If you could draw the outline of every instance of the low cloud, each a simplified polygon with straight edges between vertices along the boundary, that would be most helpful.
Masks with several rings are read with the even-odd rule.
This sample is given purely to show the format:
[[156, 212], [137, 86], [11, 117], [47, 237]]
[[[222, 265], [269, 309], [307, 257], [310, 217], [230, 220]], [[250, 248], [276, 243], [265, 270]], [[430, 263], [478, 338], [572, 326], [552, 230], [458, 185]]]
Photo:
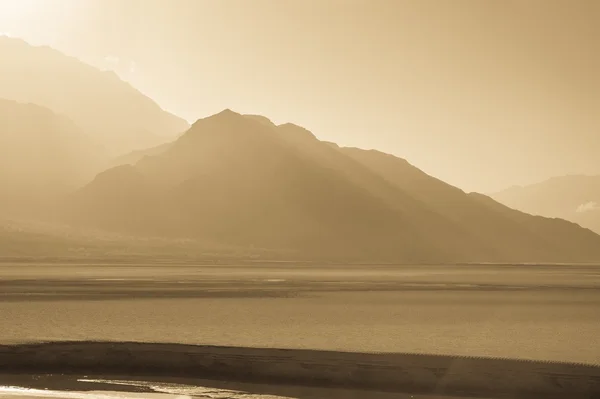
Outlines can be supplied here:
[[576, 212], [580, 213], [598, 210], [600, 210], [600, 206], [597, 202], [591, 201], [586, 203], [585, 203], [578, 206]]

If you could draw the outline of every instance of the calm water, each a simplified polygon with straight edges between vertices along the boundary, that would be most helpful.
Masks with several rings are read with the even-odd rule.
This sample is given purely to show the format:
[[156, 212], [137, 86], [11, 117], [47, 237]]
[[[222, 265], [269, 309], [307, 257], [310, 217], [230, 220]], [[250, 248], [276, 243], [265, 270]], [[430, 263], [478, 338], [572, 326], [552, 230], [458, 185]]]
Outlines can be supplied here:
[[280, 268], [215, 267], [167, 268], [90, 266], [52, 267], [6, 265], [0, 268], [0, 342], [18, 342], [34, 340], [121, 340], [364, 351], [392, 351], [489, 356], [600, 363], [600, 269], [568, 267], [510, 268], [487, 267], [477, 268], [420, 267], [406, 268], [335, 268], [331, 267], [292, 269]]

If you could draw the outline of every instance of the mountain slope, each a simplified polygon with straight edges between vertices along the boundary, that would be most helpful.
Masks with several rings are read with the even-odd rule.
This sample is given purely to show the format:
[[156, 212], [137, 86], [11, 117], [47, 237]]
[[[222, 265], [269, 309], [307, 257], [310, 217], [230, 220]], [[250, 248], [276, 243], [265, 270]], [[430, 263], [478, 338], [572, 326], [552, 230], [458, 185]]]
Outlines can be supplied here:
[[28, 258], [50, 258], [54, 261], [72, 259], [86, 262], [111, 259], [118, 262], [135, 259], [144, 262], [160, 262], [170, 259], [198, 261], [200, 259], [252, 259], [258, 256], [268, 256], [274, 259], [285, 259], [285, 253], [253, 251], [247, 249], [221, 245], [217, 243], [190, 239], [186, 240], [157, 237], [139, 237], [92, 229], [83, 229], [59, 223], [38, 221], [25, 218], [4, 218], [0, 215], [0, 262], [7, 258], [16, 258], [22, 260]]
[[566, 219], [591, 229], [600, 234], [600, 176], [570, 175], [568, 176], [556, 177], [540, 183], [522, 187], [513, 187], [491, 195], [496, 200], [508, 206], [533, 214], [550, 217], [558, 217]]
[[[305, 162], [337, 175], [333, 177], [367, 192], [382, 203], [394, 213], [402, 212], [404, 219], [403, 224], [408, 223], [421, 230], [427, 231], [428, 243], [431, 248], [436, 247], [447, 254], [452, 253], [456, 254], [466, 250], [474, 251], [463, 244], [468, 241], [464, 231], [457, 226], [432, 214], [431, 210], [417, 200], [399, 190], [384, 179], [349, 157], [339, 151], [338, 147], [326, 144], [320, 141], [309, 131], [299, 126], [289, 123], [277, 126], [264, 116], [254, 115], [244, 115], [245, 118], [258, 122], [264, 127], [275, 129], [271, 132], [272, 138], [294, 149], [296, 156], [300, 156]], [[163, 154], [173, 144], [169, 143], [165, 145], [131, 153], [117, 160], [116, 164], [135, 164], [144, 157]], [[472, 236], [468, 239], [477, 239]]]
[[166, 151], [172, 144], [170, 141], [166, 143], [160, 145], [133, 151], [116, 157], [111, 160], [110, 165], [114, 167], [124, 165], [135, 165], [139, 161], [146, 156], [152, 156], [159, 155]]
[[331, 257], [374, 260], [423, 261], [584, 261], [600, 259], [600, 236], [567, 222], [538, 218], [508, 209], [486, 197], [470, 195], [429, 176], [401, 159], [378, 152], [342, 148], [320, 141], [309, 131], [293, 124], [275, 125], [265, 118], [241, 115], [228, 110], [198, 121], [181, 137], [170, 145], [143, 157], [135, 164], [116, 167], [98, 175], [94, 181], [77, 193], [69, 207], [71, 221], [136, 234], [197, 237], [233, 245], [296, 251], [306, 257], [319, 258]]
[[[383, 206], [371, 206], [376, 199], [367, 191], [349, 184], [303, 158], [296, 149], [286, 143], [274, 129], [230, 111], [224, 112], [196, 122], [189, 131], [161, 155], [142, 159], [136, 166], [121, 166], [99, 175], [96, 180], [78, 193], [77, 202], [81, 210], [79, 217], [91, 218], [93, 223], [103, 223], [103, 227], [125, 229], [136, 233], [175, 234], [209, 238], [233, 244], [308, 250], [321, 254], [335, 250], [339, 251], [349, 242], [355, 243], [358, 251], [380, 250], [384, 252], [396, 251], [394, 237], [404, 237], [406, 244], [419, 236], [412, 226], [401, 223], [401, 215], [393, 213]], [[412, 251], [421, 244], [405, 245], [404, 251]], [[351, 228], [360, 224], [362, 229]]]
[[353, 148], [341, 148], [340, 150], [424, 203], [440, 215], [458, 224], [492, 252], [520, 259], [532, 256], [543, 257], [551, 253], [557, 258], [568, 259], [568, 253], [577, 248], [584, 252], [589, 251], [596, 252], [594, 247], [597, 243], [596, 235], [568, 222], [535, 217], [506, 207], [483, 195], [475, 193], [467, 194], [461, 190], [426, 174], [403, 159], [377, 151], [369, 151]]
[[0, 98], [33, 103], [44, 106], [58, 113], [66, 115], [95, 139], [116, 154], [160, 144], [177, 134], [186, 130], [189, 126], [185, 121], [163, 110], [153, 101], [120, 79], [112, 72], [101, 71], [48, 47], [34, 47], [21, 40], [0, 36]]
[[31, 104], [24, 104], [0, 99], [0, 212], [4, 213], [25, 210], [46, 204], [57, 198], [70, 192], [86, 182], [105, 166], [107, 158], [104, 149], [97, 145], [70, 120], [43, 107]]

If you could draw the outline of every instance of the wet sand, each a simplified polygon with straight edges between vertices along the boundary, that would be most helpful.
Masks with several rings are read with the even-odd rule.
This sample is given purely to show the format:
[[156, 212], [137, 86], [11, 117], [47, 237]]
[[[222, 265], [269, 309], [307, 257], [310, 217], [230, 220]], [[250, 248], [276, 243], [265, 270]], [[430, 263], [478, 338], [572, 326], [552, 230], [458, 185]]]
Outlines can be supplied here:
[[178, 378], [164, 378], [132, 379], [131, 377], [98, 375], [94, 376], [70, 375], [31, 375], [25, 376], [0, 374], [0, 398], [39, 399], [43, 398], [96, 399], [135, 399], [139, 398], [156, 399], [181, 399], [204, 398], [239, 399], [403, 399], [454, 399], [450, 396], [409, 394], [386, 392], [323, 388], [303, 386], [258, 384], [197, 379], [193, 380]]

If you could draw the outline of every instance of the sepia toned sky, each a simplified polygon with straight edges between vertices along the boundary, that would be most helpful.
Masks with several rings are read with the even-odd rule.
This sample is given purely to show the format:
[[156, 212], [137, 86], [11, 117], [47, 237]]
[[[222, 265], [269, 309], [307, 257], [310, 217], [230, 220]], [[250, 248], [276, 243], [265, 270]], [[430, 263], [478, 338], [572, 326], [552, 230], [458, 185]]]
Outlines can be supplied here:
[[311, 129], [319, 138], [347, 145], [379, 149], [405, 158], [427, 172], [468, 191], [494, 191], [515, 184], [527, 184], [556, 175], [576, 173], [600, 174], [600, 0], [80, 0], [0, 0], [0, 32], [38, 44], [46, 44], [102, 68], [112, 69], [166, 109], [191, 121], [225, 109], [268, 116], [276, 123], [293, 122]]

